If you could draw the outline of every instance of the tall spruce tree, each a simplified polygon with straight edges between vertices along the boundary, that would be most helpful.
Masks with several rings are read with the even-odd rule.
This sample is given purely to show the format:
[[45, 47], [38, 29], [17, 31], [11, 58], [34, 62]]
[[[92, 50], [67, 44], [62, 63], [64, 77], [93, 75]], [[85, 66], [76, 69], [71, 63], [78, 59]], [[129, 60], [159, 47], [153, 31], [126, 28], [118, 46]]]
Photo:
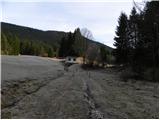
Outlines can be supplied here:
[[59, 57], [65, 57], [65, 51], [66, 53], [65, 49], [66, 50], [65, 48], [66, 44], [65, 43], [65, 38], [64, 36], [61, 40], [59, 51]]
[[[145, 67], [152, 68], [153, 81], [157, 81], [158, 77], [158, 72], [159, 58], [159, 2], [157, 1], [150, 1], [152, 2], [147, 2], [146, 6], [144, 10], [144, 46], [145, 54], [144, 58], [143, 58], [145, 62], [143, 63]], [[156, 75], [157, 73], [157, 77]]]
[[73, 37], [73, 33], [72, 35], [71, 31], [68, 35], [66, 43], [67, 45], [66, 49], [67, 53], [66, 55], [69, 56], [76, 56], [76, 55], [74, 47], [74, 41], [75, 41]]
[[128, 21], [129, 27], [129, 32], [128, 36], [130, 45], [129, 53], [128, 56], [130, 64], [134, 66], [136, 57], [135, 53], [137, 46], [138, 41], [139, 39], [139, 35], [138, 37], [139, 33], [139, 28], [138, 30], [139, 26], [138, 27], [139, 23], [138, 25], [139, 21], [139, 14], [137, 12], [135, 7], [133, 7], [131, 13], [131, 15], [129, 17], [129, 23]]
[[128, 19], [126, 14], [125, 13], [121, 13], [121, 14], [118, 21], [118, 25], [116, 31], [116, 37], [113, 39], [115, 40], [114, 45], [116, 48], [114, 51], [114, 54], [116, 58], [117, 63], [122, 63], [124, 64], [128, 62], [129, 44], [130, 46], [128, 35]]
[[73, 36], [74, 38], [74, 49], [77, 55], [80, 56], [84, 56], [84, 50], [85, 52], [84, 48], [85, 50], [84, 46], [85, 47], [84, 43], [85, 45], [84, 37], [82, 37], [81, 33], [79, 28], [77, 28], [74, 32]]
[[129, 37], [131, 49], [132, 47], [133, 49], [137, 47], [136, 46], [138, 41], [138, 14], [134, 6], [131, 12], [131, 15], [129, 17]]
[[59, 56], [61, 57], [72, 56], [76, 56], [76, 53], [74, 47], [74, 41], [75, 41], [72, 33], [70, 32], [69, 31], [68, 36], [63, 37], [60, 44], [59, 52]]
[[158, 54], [159, 40], [159, 2], [157, 1], [151, 1], [153, 2], [148, 2], [146, 5], [144, 17], [144, 21], [145, 27], [144, 31], [145, 35], [145, 45], [147, 46], [148, 50], [148, 54], [150, 59], [147, 59], [150, 61], [147, 61], [151, 64], [152, 63], [156, 63], [154, 64], [158, 65], [158, 60], [159, 52]]

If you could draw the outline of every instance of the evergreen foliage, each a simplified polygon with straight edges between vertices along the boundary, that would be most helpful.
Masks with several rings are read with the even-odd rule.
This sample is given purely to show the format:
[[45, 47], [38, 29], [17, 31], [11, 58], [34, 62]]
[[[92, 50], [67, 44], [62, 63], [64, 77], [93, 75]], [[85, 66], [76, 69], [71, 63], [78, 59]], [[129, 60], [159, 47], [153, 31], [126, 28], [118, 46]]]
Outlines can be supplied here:
[[20, 55], [18, 54], [27, 55], [32, 55], [53, 57], [54, 55], [54, 51], [52, 47], [52, 46], [49, 45], [44, 43], [44, 42], [39, 41], [35, 41], [27, 40], [20, 41], [18, 37], [11, 34], [5, 35], [7, 34], [2, 33], [1, 42], [1, 54], [10, 55]]
[[[82, 36], [79, 28], [76, 29], [74, 33], [69, 32], [69, 33], [62, 32], [56, 31], [44, 31], [31, 28], [7, 23], [1, 22], [2, 37], [1, 42], [2, 49], [1, 50], [1, 54], [12, 55], [16, 55], [20, 54], [25, 55], [30, 55], [54, 57], [54, 56], [58, 57], [73, 56], [84, 56], [87, 48], [87, 44], [91, 44], [94, 43], [98, 46], [101, 46], [102, 44], [91, 40], [86, 38]], [[113, 49], [105, 45], [105, 47], [110, 51]]]
[[[158, 69], [159, 63], [159, 2], [157, 1], [149, 1], [151, 2], [147, 2], [144, 8], [144, 10], [139, 13], [137, 13], [136, 8], [133, 7], [133, 8], [130, 15], [128, 20], [125, 20], [128, 18], [123, 13], [121, 14], [118, 22], [119, 26], [117, 28], [115, 40], [114, 44], [116, 48], [114, 52], [116, 59], [118, 63], [127, 64], [131, 65], [134, 71], [144, 78], [149, 75], [151, 81], [158, 81], [158, 75], [159, 67]], [[124, 41], [128, 41], [126, 45]]]
[[115, 55], [117, 59], [116, 58], [118, 64], [119, 63], [127, 63], [128, 61], [129, 47], [130, 47], [129, 44], [128, 34], [129, 32], [128, 23], [128, 19], [126, 14], [125, 13], [121, 13], [121, 14], [118, 21], [119, 26], [117, 26], [117, 28], [116, 35], [117, 35], [114, 39], [115, 41], [114, 46], [116, 46], [116, 48], [114, 52]]
[[63, 37], [60, 44], [59, 55], [60, 57], [73, 56], [84, 56], [85, 50], [86, 43], [85, 45], [86, 39], [81, 35], [80, 30], [78, 27], [74, 32], [73, 34], [70, 32], [67, 37]]

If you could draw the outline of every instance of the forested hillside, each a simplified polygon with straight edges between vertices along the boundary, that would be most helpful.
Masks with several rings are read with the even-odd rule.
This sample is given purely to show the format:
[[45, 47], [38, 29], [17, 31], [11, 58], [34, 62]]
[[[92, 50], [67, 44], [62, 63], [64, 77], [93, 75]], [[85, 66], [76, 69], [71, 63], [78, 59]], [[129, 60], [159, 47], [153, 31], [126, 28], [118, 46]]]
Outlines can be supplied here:
[[[49, 57], [56, 55], [56, 51], [59, 46], [59, 42], [60, 42], [62, 37], [68, 33], [63, 32], [51, 31], [43, 31], [27, 27], [15, 25], [7, 23], [3, 23], [2, 21], [1, 25], [2, 29], [2, 48], [1, 50], [2, 54], [16, 55], [17, 54], [33, 55], [46, 56], [51, 56]], [[15, 50], [16, 49], [18, 50]]]
[[[94, 44], [98, 47], [99, 47], [103, 46], [107, 51], [111, 52], [112, 48], [109, 47], [100, 43], [96, 42], [82, 36], [79, 28], [74, 31], [74, 33], [69, 32], [69, 33], [62, 32], [56, 31], [44, 31], [31, 28], [2, 22], [1, 24], [2, 30], [2, 42], [1, 40], [2, 45], [1, 54], [14, 55], [22, 54], [23, 55], [31, 55], [44, 56], [55, 57], [53, 56], [60, 57], [64, 57], [70, 55], [78, 56], [82, 56], [82, 52], [86, 52], [89, 46], [93, 44]], [[85, 42], [85, 47], [84, 44], [84, 40]], [[83, 48], [86, 47], [85, 49]]]

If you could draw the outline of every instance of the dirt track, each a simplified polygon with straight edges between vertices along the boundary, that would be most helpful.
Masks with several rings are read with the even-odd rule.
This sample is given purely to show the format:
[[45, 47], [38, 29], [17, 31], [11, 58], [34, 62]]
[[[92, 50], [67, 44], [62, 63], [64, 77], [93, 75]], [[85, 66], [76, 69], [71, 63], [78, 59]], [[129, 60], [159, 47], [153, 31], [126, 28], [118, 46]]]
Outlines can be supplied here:
[[159, 110], [158, 103], [159, 99], [158, 92], [158, 83], [152, 83], [140, 81], [130, 80], [127, 82], [121, 81], [119, 77], [119, 73], [116, 69], [96, 70], [90, 70], [86, 71], [81, 69], [80, 65], [72, 65], [68, 71], [64, 71], [64, 67], [60, 62], [49, 60], [45, 58], [37, 57], [26, 56], [14, 57], [2, 56], [2, 118], [69, 118], [134, 118], [158, 118], [158, 108]]

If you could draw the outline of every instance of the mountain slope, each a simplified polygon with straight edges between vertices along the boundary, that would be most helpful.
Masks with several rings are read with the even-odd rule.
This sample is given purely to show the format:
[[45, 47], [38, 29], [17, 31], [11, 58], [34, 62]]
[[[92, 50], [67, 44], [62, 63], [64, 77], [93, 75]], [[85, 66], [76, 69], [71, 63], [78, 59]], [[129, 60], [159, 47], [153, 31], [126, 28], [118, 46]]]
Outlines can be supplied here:
[[[2, 22], [1, 23], [1, 27], [2, 33], [6, 34], [7, 36], [9, 35], [13, 36], [13, 35], [17, 36], [20, 40], [21, 41], [27, 40], [34, 41], [40, 41], [48, 44], [55, 47], [56, 49], [58, 48], [59, 50], [60, 43], [62, 38], [69, 35], [68, 34], [67, 32], [57, 31], [45, 31], [32, 28], [18, 25]], [[89, 43], [94, 43], [98, 46], [105, 46], [108, 51], [112, 51], [112, 48], [101, 43], [97, 42], [87, 39], [88, 43], [91, 44]]]
[[8, 23], [6, 23], [2, 22], [1, 25], [2, 32], [6, 34], [10, 34], [11, 33], [15, 35], [21, 39], [19, 40], [35, 40], [51, 43], [55, 45], [58, 45], [60, 40], [63, 39], [61, 38], [67, 34], [68, 33], [56, 31], [44, 31], [40, 30], [27, 27], [16, 25]]

